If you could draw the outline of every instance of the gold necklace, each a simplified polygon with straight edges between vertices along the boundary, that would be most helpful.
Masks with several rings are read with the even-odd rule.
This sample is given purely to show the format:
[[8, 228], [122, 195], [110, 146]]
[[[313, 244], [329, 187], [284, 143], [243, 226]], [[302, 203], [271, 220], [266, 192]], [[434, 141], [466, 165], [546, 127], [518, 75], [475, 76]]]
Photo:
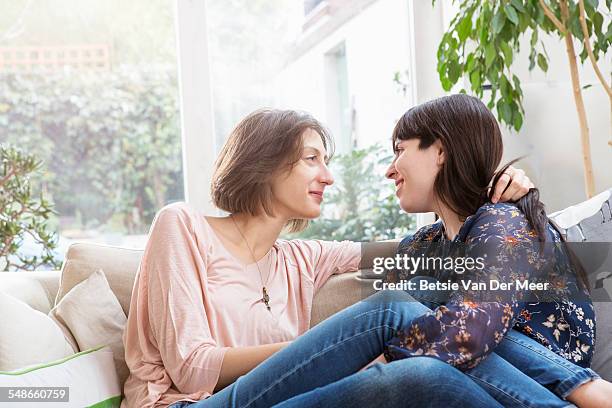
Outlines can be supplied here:
[[[265, 305], [268, 311], [271, 311], [271, 308], [269, 304], [270, 298], [267, 291], [265, 284], [264, 285], [262, 274], [259, 265], [249, 244], [242, 232], [238, 226], [232, 214], [230, 216], [237, 230], [243, 239], [248, 249], [251, 254], [252, 258], [255, 263], [258, 270], [262, 287], [262, 299], [260, 299]], [[269, 279], [269, 272], [268, 277]], [[266, 281], [267, 284], [267, 278]]]

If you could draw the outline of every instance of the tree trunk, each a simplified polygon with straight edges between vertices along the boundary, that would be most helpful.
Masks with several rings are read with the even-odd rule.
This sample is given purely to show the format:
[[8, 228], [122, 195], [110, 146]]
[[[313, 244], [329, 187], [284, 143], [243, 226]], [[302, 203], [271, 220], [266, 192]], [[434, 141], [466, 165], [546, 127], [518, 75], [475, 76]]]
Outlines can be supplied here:
[[[582, 151], [585, 186], [585, 190], [587, 198], [591, 198], [595, 193], [595, 185], [592, 166], [589, 131], [585, 109], [582, 95], [572, 33], [566, 29], [565, 38], [566, 48], [570, 66], [570, 70], [574, 99], [577, 111], [579, 121]], [[568, 27], [569, 12], [566, 0], [561, 0], [560, 5], [564, 25]]]

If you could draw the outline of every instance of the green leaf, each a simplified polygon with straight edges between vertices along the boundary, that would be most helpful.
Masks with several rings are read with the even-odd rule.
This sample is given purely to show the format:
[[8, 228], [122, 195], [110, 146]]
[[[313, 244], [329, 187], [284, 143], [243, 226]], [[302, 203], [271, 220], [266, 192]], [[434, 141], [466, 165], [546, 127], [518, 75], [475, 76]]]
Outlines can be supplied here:
[[597, 0], [586, 0], [586, 3], [589, 3], [592, 8], [597, 9], [599, 4], [599, 1]]
[[594, 33], [601, 33], [601, 31], [603, 23], [603, 16], [599, 13], [595, 13], [595, 14], [592, 19], [594, 26]]
[[519, 22], [518, 29], [520, 33], [524, 33], [526, 30], [530, 25], [532, 20], [530, 16], [526, 13], [521, 13], [519, 17]]
[[546, 17], [542, 8], [538, 6], [535, 7], [536, 13], [535, 18], [534, 18], [536, 22], [540, 25], [541, 25], [546, 21], [549, 19]]
[[513, 53], [511, 47], [505, 42], [500, 42], [500, 47], [504, 56], [505, 62], [507, 66], [511, 66], [513, 59]]
[[579, 19], [575, 18], [570, 21], [569, 27], [571, 32], [578, 40], [582, 41], [584, 37], [580, 23]]
[[475, 62], [474, 53], [470, 53], [467, 58], [466, 60], [465, 67], [465, 71], [468, 72], [472, 72]]
[[457, 26], [457, 32], [459, 39], [459, 41], [463, 43], [468, 37], [472, 29], [471, 13], [462, 19]]
[[[584, 4], [585, 8], [585, 13], [587, 21], [589, 21], [593, 16], [597, 9], [592, 7], [592, 5], [587, 1], [586, 0]], [[577, 11], [576, 18], [579, 18], [579, 10], [577, 7]]]
[[[493, 31], [496, 34], [500, 33], [505, 23], [505, 18], [504, 14], [503, 14], [500, 9], [495, 15], [492, 21], [492, 25]], [[483, 29], [486, 33], [487, 28], [485, 27]]]
[[514, 113], [513, 122], [514, 130], [519, 131], [522, 126], [523, 122], [523, 118], [521, 113], [517, 111]]
[[461, 64], [458, 63], [457, 60], [451, 60], [450, 62], [449, 60], [448, 71], [448, 77], [449, 81], [453, 84], [457, 82], [461, 75], [462, 69]]
[[497, 53], [494, 45], [491, 41], [486, 45], [485, 52], [485, 64], [486, 68], [489, 68], [495, 58]]
[[513, 79], [514, 88], [517, 94], [522, 97], [522, 92], [519, 78], [515, 75], [513, 75], [512, 81]]
[[470, 80], [472, 87], [472, 89], [476, 90], [480, 90], [481, 86], [481, 72], [478, 70], [474, 70], [470, 75]]
[[508, 87], [509, 83], [504, 75], [502, 75], [500, 79], [500, 90], [501, 94], [504, 99], [508, 99], [509, 94], [509, 90]]
[[588, 57], [588, 52], [586, 46], [583, 45], [583, 48], [580, 54], [579, 55], [581, 61], [581, 65]]
[[502, 100], [501, 99], [498, 103], [498, 111], [503, 121], [508, 124], [512, 123], [512, 110], [511, 105]]
[[530, 40], [530, 44], [532, 48], [533, 47], [536, 45], [538, 38], [538, 30], [536, 29], [537, 30], [533, 30]]
[[441, 74], [440, 73], [440, 78], [441, 84], [444, 90], [446, 91], [450, 91], [450, 88], [451, 90], [453, 84], [449, 81], [445, 75]]
[[511, 0], [511, 4], [513, 5], [515, 9], [522, 13], [525, 12], [525, 9], [523, 5], [521, 0]]
[[500, 90], [502, 94], [502, 95], [505, 99], [509, 100], [513, 99], [513, 92], [512, 85], [506, 76], [502, 74], [500, 78]]
[[514, 25], [518, 25], [519, 23], [519, 19], [518, 15], [516, 11], [512, 5], [508, 4], [503, 8], [508, 18]]
[[537, 57], [537, 63], [540, 68], [545, 72], [547, 72], [548, 68], [548, 64], [546, 58], [543, 54], [539, 53]]

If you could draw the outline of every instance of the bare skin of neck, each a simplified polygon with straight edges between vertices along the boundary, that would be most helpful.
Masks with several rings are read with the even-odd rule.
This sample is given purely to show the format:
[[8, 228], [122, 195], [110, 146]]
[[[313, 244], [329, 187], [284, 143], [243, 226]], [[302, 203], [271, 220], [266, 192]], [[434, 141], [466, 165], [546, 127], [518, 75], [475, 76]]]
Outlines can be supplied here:
[[[234, 220], [229, 216], [223, 217], [206, 217], [209, 223], [223, 242], [224, 246], [237, 258], [245, 264], [249, 264], [259, 260], [265, 256], [270, 250], [274, 244], [288, 220], [281, 216], [272, 217], [265, 214], [254, 216], [243, 214], [235, 214], [231, 216]], [[243, 240], [246, 239], [253, 252], [253, 255]], [[236, 230], [236, 225], [240, 230]]]

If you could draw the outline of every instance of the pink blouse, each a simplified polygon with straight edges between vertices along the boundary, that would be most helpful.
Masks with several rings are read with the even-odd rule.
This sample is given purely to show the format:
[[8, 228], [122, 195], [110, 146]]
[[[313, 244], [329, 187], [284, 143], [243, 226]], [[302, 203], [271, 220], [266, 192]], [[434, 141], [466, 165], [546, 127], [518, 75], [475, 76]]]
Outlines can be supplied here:
[[272, 249], [259, 263], [270, 298], [271, 312], [267, 310], [262, 298], [262, 285], [256, 264], [244, 265], [227, 251], [201, 212], [182, 202], [168, 205], [158, 212], [152, 225], [133, 289], [129, 315], [124, 335], [125, 355], [130, 374], [125, 384], [123, 407], [149, 407], [166, 406], [180, 400], [196, 401], [210, 396], [217, 383], [225, 352], [230, 347], [250, 346], [292, 340], [309, 329], [314, 294], [332, 274], [357, 270], [361, 257], [360, 244], [348, 241], [330, 242], [315, 240], [277, 240]]

